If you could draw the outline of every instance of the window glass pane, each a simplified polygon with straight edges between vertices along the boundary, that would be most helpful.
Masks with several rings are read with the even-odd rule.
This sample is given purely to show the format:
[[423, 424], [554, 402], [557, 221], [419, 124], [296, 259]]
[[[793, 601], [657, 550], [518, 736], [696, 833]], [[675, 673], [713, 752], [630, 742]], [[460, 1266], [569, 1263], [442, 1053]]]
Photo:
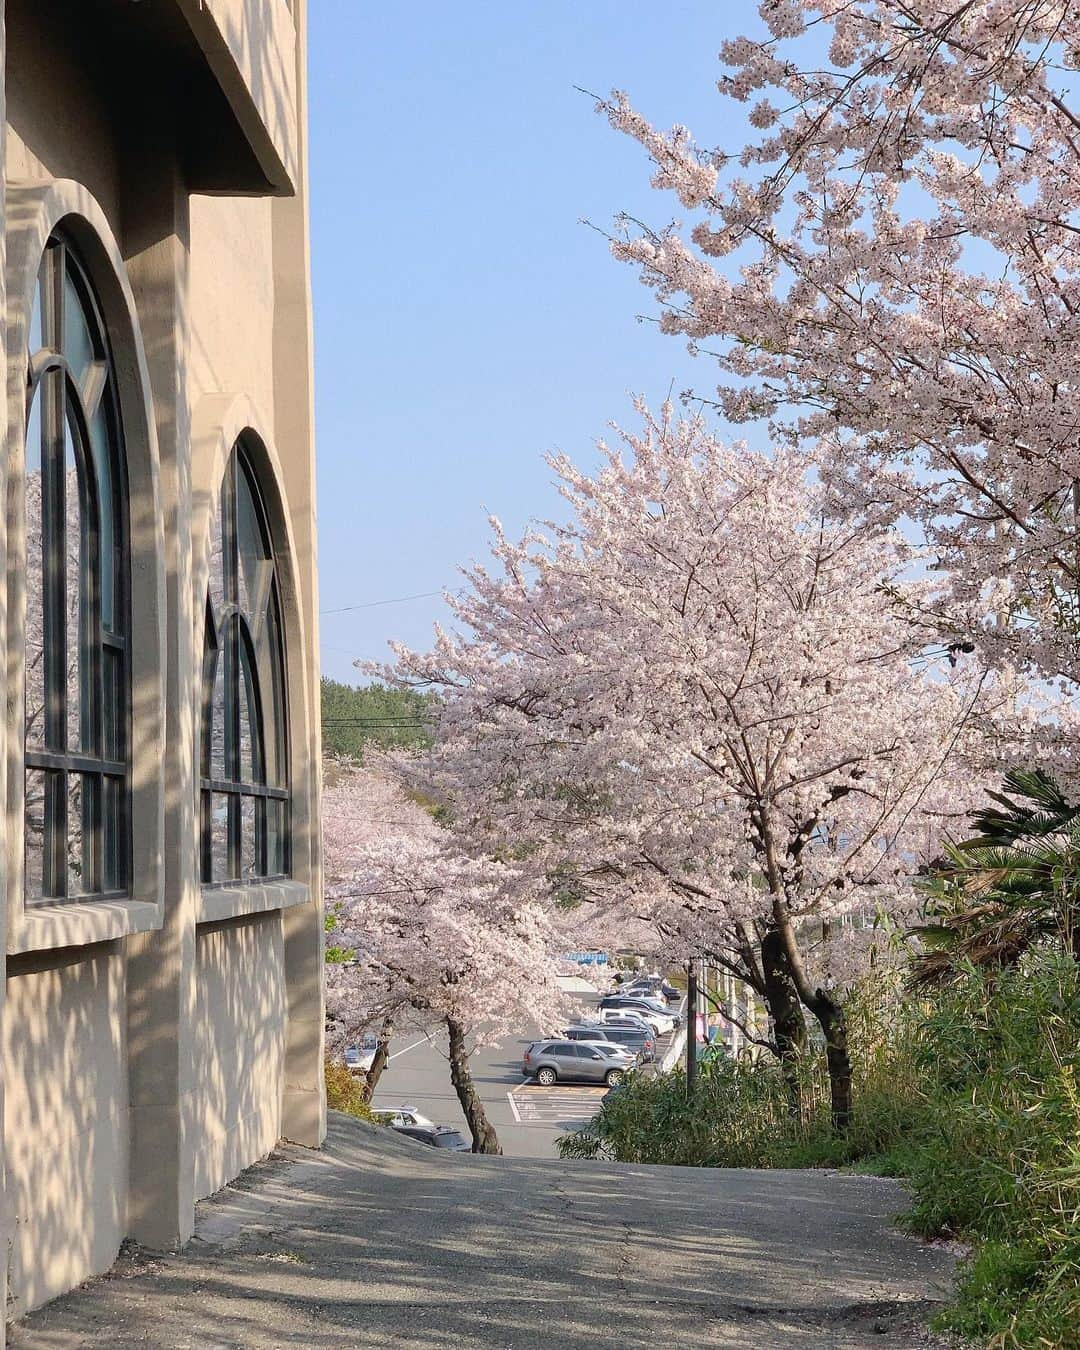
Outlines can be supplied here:
[[43, 894], [43, 852], [44, 848], [46, 776], [45, 771], [30, 769], [26, 771], [25, 792], [25, 860], [24, 889], [27, 900], [39, 899]]
[[106, 759], [118, 761], [123, 759], [126, 727], [126, 713], [123, 680], [123, 654], [114, 647], [103, 646], [104, 752]]
[[98, 518], [101, 620], [104, 627], [111, 632], [119, 632], [116, 608], [118, 566], [116, 524], [115, 517], [116, 505], [108, 414], [106, 407], [107, 396], [103, 396], [90, 425], [91, 450], [98, 496]]
[[95, 359], [94, 348], [82, 302], [70, 274], [66, 274], [64, 280], [63, 317], [63, 340], [64, 354], [69, 364], [73, 378], [80, 388], [85, 387], [87, 373]]
[[44, 841], [42, 894], [47, 897], [62, 898], [65, 894], [61, 870], [66, 856], [66, 793], [65, 776], [63, 772], [49, 770], [44, 773]]
[[222, 654], [219, 650], [214, 663], [213, 691], [211, 700], [210, 747], [210, 776], [221, 779], [226, 778], [225, 757], [225, 717], [226, 713], [225, 672], [225, 662]]
[[126, 881], [125, 874], [126, 869], [123, 846], [123, 814], [124, 780], [117, 777], [105, 777], [102, 809], [103, 831], [103, 890], [114, 891], [123, 889]]
[[230, 878], [228, 836], [229, 838], [229, 795], [216, 793], [212, 795], [210, 828], [211, 832], [211, 862], [212, 880], [223, 881]]
[[278, 875], [285, 873], [285, 821], [286, 803], [279, 799], [266, 799], [266, 852], [267, 874]]
[[241, 824], [241, 875], [243, 879], [248, 880], [258, 875], [256, 843], [256, 798], [245, 795], [240, 798]]
[[264, 535], [253, 495], [253, 489], [246, 470], [242, 464], [237, 479], [237, 540], [239, 556], [239, 605], [249, 615], [253, 630], [262, 624], [273, 572], [271, 553]]
[[273, 786], [286, 786], [284, 741], [285, 725], [281, 633], [276, 587], [271, 590], [267, 610], [267, 622], [258, 649], [258, 666], [262, 696], [263, 722], [263, 750], [265, 758], [265, 782]]
[[72, 772], [67, 775], [68, 806], [67, 811], [67, 892], [69, 896], [84, 894], [94, 889], [90, 866], [88, 833], [86, 827], [88, 823], [89, 805], [87, 788], [83, 774]]
[[26, 607], [25, 634], [25, 696], [26, 742], [35, 745], [44, 745], [45, 667], [44, 656], [42, 471], [42, 397], [40, 391], [31, 408], [26, 435], [25, 473], [26, 566], [25, 571]]
[[224, 490], [222, 490], [211, 513], [209, 541], [209, 597], [216, 618], [220, 618], [221, 607], [225, 599], [225, 572], [223, 530], [224, 502]]
[[259, 717], [255, 683], [250, 665], [247, 643], [241, 640], [239, 644], [240, 663], [239, 718], [239, 769], [241, 782], [263, 782], [261, 749], [259, 743]]
[[82, 658], [82, 641], [89, 617], [84, 613], [84, 599], [87, 589], [84, 585], [87, 557], [80, 462], [76, 454], [70, 420], [65, 418], [64, 468], [65, 510], [65, 596], [64, 611], [66, 630], [66, 671], [67, 749], [72, 750], [88, 748], [83, 721], [85, 675]]

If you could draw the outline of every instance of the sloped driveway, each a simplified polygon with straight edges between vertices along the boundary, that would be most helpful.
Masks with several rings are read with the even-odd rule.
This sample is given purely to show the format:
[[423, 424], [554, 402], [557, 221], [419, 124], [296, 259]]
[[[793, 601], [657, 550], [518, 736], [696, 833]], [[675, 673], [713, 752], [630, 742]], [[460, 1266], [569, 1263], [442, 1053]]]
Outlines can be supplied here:
[[216, 1350], [220, 1347], [376, 1347], [380, 1350], [586, 1350], [591, 1347], [740, 1347], [913, 1347], [932, 1343], [922, 1330], [923, 1318], [948, 1287], [953, 1258], [900, 1235], [889, 1222], [904, 1203], [900, 1187], [882, 1179], [822, 1173], [699, 1170], [448, 1155], [334, 1114], [326, 1149], [320, 1155], [288, 1147], [200, 1206], [198, 1235], [179, 1256], [126, 1252], [112, 1272], [11, 1327], [10, 1344], [24, 1350], [153, 1347], [163, 1350]]

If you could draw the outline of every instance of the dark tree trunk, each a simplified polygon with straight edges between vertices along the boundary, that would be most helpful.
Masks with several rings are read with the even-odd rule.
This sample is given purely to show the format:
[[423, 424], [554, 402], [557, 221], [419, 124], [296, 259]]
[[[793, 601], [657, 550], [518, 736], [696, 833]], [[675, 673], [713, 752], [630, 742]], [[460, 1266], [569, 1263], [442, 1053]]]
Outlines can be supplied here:
[[496, 1132], [487, 1117], [471, 1076], [468, 1054], [465, 1045], [465, 1031], [463, 1026], [453, 1018], [447, 1016], [446, 1023], [449, 1035], [449, 1055], [451, 1080], [456, 1092], [472, 1136], [472, 1152], [477, 1153], [502, 1155], [502, 1151]]
[[832, 1123], [837, 1132], [846, 1133], [852, 1121], [852, 1072], [845, 1015], [842, 1006], [823, 990], [818, 989], [811, 1009], [817, 1018], [825, 1036], [827, 1063], [830, 1085]]
[[388, 1017], [383, 1020], [380, 1030], [378, 1046], [371, 1067], [366, 1073], [363, 1088], [364, 1101], [370, 1104], [380, 1078], [388, 1062], [389, 1056], [389, 1046], [393, 1032], [393, 1021]]
[[761, 940], [762, 969], [765, 987], [764, 998], [773, 1023], [774, 1037], [793, 1112], [798, 1113], [801, 1106], [800, 1083], [798, 1061], [807, 1049], [808, 1035], [802, 1007], [780, 934], [775, 928], [770, 928]]

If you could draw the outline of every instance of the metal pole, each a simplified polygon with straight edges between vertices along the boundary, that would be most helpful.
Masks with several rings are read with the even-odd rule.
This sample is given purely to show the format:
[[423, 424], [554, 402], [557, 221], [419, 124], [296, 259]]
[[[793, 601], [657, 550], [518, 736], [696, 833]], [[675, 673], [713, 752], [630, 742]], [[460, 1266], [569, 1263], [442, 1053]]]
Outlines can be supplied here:
[[693, 1097], [696, 1085], [697, 1065], [696, 1033], [697, 1029], [697, 977], [693, 960], [687, 964], [686, 1047], [686, 1078], [688, 1099]]

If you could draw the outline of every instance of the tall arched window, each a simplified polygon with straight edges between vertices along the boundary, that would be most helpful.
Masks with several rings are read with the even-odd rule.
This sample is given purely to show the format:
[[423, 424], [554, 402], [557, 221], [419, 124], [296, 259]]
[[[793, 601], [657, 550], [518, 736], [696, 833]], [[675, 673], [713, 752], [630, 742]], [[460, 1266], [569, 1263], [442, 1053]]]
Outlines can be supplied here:
[[289, 871], [288, 822], [289, 793], [286, 748], [286, 707], [280, 602], [267, 519], [252, 468], [241, 442], [231, 452], [211, 524], [208, 592], [206, 603], [203, 681], [203, 728], [201, 742], [201, 876], [204, 884], [237, 884], [285, 876]]
[[75, 253], [61, 235], [50, 238], [39, 271], [29, 331], [25, 480], [25, 891], [27, 903], [126, 895], [130, 885], [128, 783], [129, 699], [127, 511], [121, 426], [112, 356], [94, 291]]

